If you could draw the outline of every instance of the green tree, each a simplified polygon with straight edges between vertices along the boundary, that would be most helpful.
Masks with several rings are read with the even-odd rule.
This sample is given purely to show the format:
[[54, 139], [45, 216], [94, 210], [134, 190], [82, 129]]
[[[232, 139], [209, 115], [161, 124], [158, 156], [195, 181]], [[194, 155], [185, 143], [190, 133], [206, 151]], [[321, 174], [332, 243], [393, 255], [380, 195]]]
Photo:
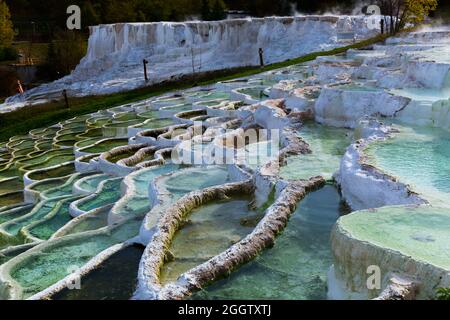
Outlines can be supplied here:
[[438, 0], [379, 0], [379, 5], [385, 17], [385, 25], [389, 27], [389, 32], [392, 34], [396, 34], [409, 24], [419, 24], [433, 11], [438, 7]]
[[9, 9], [5, 2], [1, 0], [0, 1], [0, 47], [6, 47], [10, 46], [12, 41], [13, 41], [15, 34], [13, 27], [13, 26]]

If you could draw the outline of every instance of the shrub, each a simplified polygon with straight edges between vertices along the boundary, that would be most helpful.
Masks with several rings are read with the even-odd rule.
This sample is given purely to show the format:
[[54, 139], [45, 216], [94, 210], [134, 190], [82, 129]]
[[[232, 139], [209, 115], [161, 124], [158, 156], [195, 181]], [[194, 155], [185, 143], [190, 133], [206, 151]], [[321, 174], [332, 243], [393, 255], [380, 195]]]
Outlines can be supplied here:
[[440, 300], [450, 300], [450, 287], [448, 288], [439, 288], [437, 291], [437, 299]]

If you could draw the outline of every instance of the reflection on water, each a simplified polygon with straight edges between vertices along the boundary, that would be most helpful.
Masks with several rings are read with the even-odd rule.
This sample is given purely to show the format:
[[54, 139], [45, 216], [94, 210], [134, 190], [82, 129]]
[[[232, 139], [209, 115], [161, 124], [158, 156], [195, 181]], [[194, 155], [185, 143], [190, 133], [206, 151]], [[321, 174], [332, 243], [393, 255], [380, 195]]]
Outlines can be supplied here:
[[131, 298], [135, 290], [137, 282], [137, 274], [140, 260], [144, 250], [143, 246], [130, 246], [118, 252], [111, 257], [97, 269], [93, 271], [81, 279], [81, 290], [73, 290], [65, 289], [51, 298], [58, 300], [123, 300]]

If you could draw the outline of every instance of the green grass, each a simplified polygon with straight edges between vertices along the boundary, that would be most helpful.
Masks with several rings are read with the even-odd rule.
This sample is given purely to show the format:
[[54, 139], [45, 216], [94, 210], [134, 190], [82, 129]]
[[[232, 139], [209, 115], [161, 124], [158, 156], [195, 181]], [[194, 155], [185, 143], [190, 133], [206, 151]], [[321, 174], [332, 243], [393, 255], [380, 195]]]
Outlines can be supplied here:
[[359, 49], [384, 40], [387, 37], [381, 35], [376, 37], [344, 47], [337, 48], [332, 50], [312, 53], [301, 57], [274, 64], [268, 65], [262, 68], [258, 67], [244, 67], [204, 73], [191, 76], [186, 76], [173, 82], [164, 82], [160, 84], [120, 93], [102, 96], [93, 96], [69, 99], [70, 109], [66, 109], [63, 101], [54, 102], [22, 108], [16, 111], [5, 114], [0, 114], [0, 141], [5, 141], [12, 136], [25, 134], [34, 129], [52, 125], [58, 122], [69, 119], [76, 116], [90, 113], [120, 105], [141, 100], [160, 95], [171, 91], [190, 88], [195, 86], [212, 84], [220, 81], [224, 81], [256, 74], [310, 61], [320, 56], [333, 55], [343, 53], [350, 49]]

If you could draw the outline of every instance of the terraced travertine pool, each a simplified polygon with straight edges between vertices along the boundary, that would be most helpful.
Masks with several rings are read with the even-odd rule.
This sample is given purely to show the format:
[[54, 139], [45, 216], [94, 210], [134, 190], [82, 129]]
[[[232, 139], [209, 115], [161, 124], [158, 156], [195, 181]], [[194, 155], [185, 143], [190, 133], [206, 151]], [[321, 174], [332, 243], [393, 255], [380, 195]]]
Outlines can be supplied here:
[[93, 154], [106, 152], [116, 147], [119, 147], [127, 144], [127, 139], [109, 139], [102, 141], [93, 145], [92, 146], [83, 148], [82, 151], [87, 153], [91, 153]]
[[94, 193], [97, 189], [100, 183], [112, 177], [106, 174], [96, 174], [89, 177], [84, 178], [79, 181], [78, 186], [79, 188], [87, 193]]
[[447, 270], [450, 266], [450, 257], [447, 253], [450, 249], [450, 235], [448, 231], [450, 227], [450, 213], [447, 208], [425, 206], [413, 207], [404, 206], [402, 207], [386, 207], [367, 212], [362, 211], [350, 215], [342, 219], [340, 226], [351, 233], [351, 236], [357, 239], [368, 241], [373, 245], [397, 251], [404, 255], [425, 263], [428, 262]]
[[121, 191], [120, 186], [122, 182], [122, 179], [110, 179], [103, 182], [101, 188], [92, 198], [88, 199], [88, 198], [80, 203], [77, 207], [81, 210], [87, 212], [91, 210], [105, 206], [109, 204], [113, 204], [121, 198]]
[[327, 185], [322, 189], [307, 196], [300, 204], [290, 220], [286, 229], [272, 248], [268, 249], [256, 259], [233, 273], [228, 278], [219, 281], [205, 288], [192, 297], [196, 299], [293, 299], [307, 300], [326, 299], [327, 295], [326, 275], [332, 262], [331, 253], [329, 246], [329, 235], [332, 227], [338, 218], [345, 212], [342, 206], [342, 200], [335, 186]]
[[127, 197], [123, 197], [120, 201], [116, 202], [112, 210], [114, 212], [123, 217], [137, 216], [138, 217], [143, 215], [151, 210], [151, 206], [148, 195], [149, 193], [149, 183], [159, 176], [169, 174], [175, 172], [179, 167], [178, 165], [168, 164], [166, 165], [153, 167], [141, 170], [132, 176], [130, 184], [132, 184], [134, 192]]
[[29, 175], [29, 178], [35, 181], [39, 181], [66, 176], [75, 172], [75, 167], [73, 162], [70, 162], [65, 164], [59, 165], [52, 167], [41, 169], [35, 171], [31, 171]]
[[337, 171], [341, 159], [344, 154], [346, 149], [352, 141], [353, 137], [353, 132], [349, 130], [345, 129], [329, 127], [317, 124], [311, 123], [302, 127], [298, 134], [302, 139], [310, 145], [311, 150], [311, 154], [289, 157], [285, 166], [281, 167], [280, 176], [286, 179], [308, 179], [312, 176], [322, 176], [328, 179], [332, 179], [332, 175]]
[[189, 216], [183, 227], [176, 234], [172, 242], [170, 249], [173, 258], [165, 264], [161, 271], [161, 282], [164, 284], [175, 281], [181, 274], [206, 261], [218, 254], [239, 241], [246, 235], [251, 232], [254, 226], [247, 226], [242, 222], [247, 218], [256, 218], [261, 215], [249, 208], [249, 199], [233, 200], [231, 201], [225, 201], [208, 205], [193, 211]]
[[[254, 260], [230, 270], [224, 278], [216, 279], [194, 294], [193, 299], [327, 299], [329, 267], [334, 263], [337, 271], [356, 265], [339, 259], [330, 243], [330, 237], [346, 248], [347, 244], [335, 233], [344, 230], [356, 247], [362, 243], [384, 250], [389, 254], [399, 252], [415, 261], [448, 270], [448, 217], [450, 182], [450, 145], [446, 104], [448, 88], [393, 89], [377, 78], [379, 72], [366, 72], [363, 80], [358, 66], [384, 68], [373, 61], [390, 53], [387, 49], [383, 55], [357, 52], [336, 57], [323, 57], [311, 63], [278, 70], [250, 78], [222, 82], [216, 87], [200, 88], [117, 107], [67, 120], [48, 128], [34, 129], [27, 135], [14, 137], [0, 144], [0, 298], [11, 299], [41, 298], [62, 299], [128, 299], [133, 297], [147, 273], [143, 272], [149, 248], [160, 235], [158, 222], [174, 207], [182, 207], [187, 195], [204, 204], [191, 210], [166, 245], [167, 253], [157, 278], [163, 287], [181, 283], [178, 277], [219, 256], [263, 226], [261, 222], [272, 210], [283, 212], [281, 204], [276, 201], [286, 187], [319, 176], [329, 183], [317, 190], [308, 191], [306, 197], [298, 203], [286, 227], [276, 238], [274, 246], [262, 248]], [[381, 94], [387, 91], [394, 96], [412, 99], [393, 116], [412, 124], [411, 115], [422, 108], [432, 108], [420, 113], [422, 126], [382, 119], [392, 130], [388, 139], [354, 140], [354, 130], [326, 126], [313, 122], [316, 97], [300, 96], [297, 90], [286, 90], [285, 97], [302, 111], [300, 116], [285, 105], [266, 103], [271, 87], [283, 80], [295, 81], [294, 89], [329, 86], [352, 95]], [[407, 185], [408, 192], [415, 192], [431, 205], [388, 207], [351, 213], [339, 191], [346, 186], [334, 184], [334, 175], [347, 167], [340, 165], [349, 145], [367, 143], [361, 154], [357, 178], [365, 177], [367, 166], [394, 177], [395, 182]], [[173, 125], [183, 125], [181, 132], [187, 137], [192, 128], [192, 116], [174, 115], [201, 107], [198, 115], [211, 117], [202, 123], [202, 136], [194, 136], [190, 154], [207, 149], [215, 154], [223, 151], [223, 138], [237, 128], [280, 128], [283, 141], [260, 141], [246, 145], [242, 150], [246, 160], [238, 165], [215, 163], [207, 166], [203, 163], [173, 163], [171, 153], [182, 145], [173, 132]], [[97, 268], [87, 270], [81, 280], [82, 290], [68, 290], [62, 281], [76, 268], [85, 268], [95, 260]], [[242, 194], [228, 197], [223, 188], [248, 183], [255, 189], [255, 198]], [[222, 188], [214, 201], [199, 201], [213, 186]], [[310, 153], [297, 152], [296, 137], [309, 144]], [[254, 113], [261, 104], [246, 105], [259, 100], [269, 112], [259, 119]], [[321, 80], [330, 69], [337, 74], [335, 83]], [[390, 81], [394, 82], [402, 71], [386, 69]], [[279, 111], [281, 107], [289, 120], [280, 127]], [[281, 155], [285, 161], [278, 171], [271, 167]], [[234, 96], [247, 101], [232, 101], [239, 107], [232, 109], [227, 104]], [[374, 127], [365, 128], [364, 121], [353, 126], [369, 133]], [[117, 147], [128, 147], [112, 156], [105, 153]], [[330, 117], [342, 106], [330, 101], [334, 112], [324, 113]], [[148, 153], [141, 153], [144, 147], [152, 147]], [[282, 147], [293, 147], [284, 155]], [[428, 112], [436, 118], [426, 120]], [[49, 288], [56, 291], [46, 297]], [[373, 192], [362, 185], [363, 192]]]
[[369, 158], [368, 162], [376, 167], [410, 185], [412, 190], [420, 194], [428, 201], [439, 206], [450, 206], [450, 167], [448, 160], [450, 157], [450, 137], [448, 131], [437, 128], [422, 127], [414, 126], [408, 126], [397, 123], [394, 127], [400, 131], [390, 139], [372, 144], [365, 150]]
[[[139, 246], [130, 246], [118, 252], [109, 259], [99, 268], [82, 279], [82, 288], [79, 290], [71, 290], [67, 289], [52, 296], [52, 300], [125, 300], [131, 298], [136, 288], [138, 267], [143, 251], [143, 247]], [[128, 263], [123, 263], [125, 261]]]
[[56, 237], [61, 237], [73, 234], [76, 234], [84, 232], [96, 230], [104, 227], [108, 226], [108, 220], [110, 211], [110, 207], [106, 207], [102, 208], [98, 208], [95, 213], [87, 215], [82, 220], [76, 221], [71, 219], [72, 224], [67, 223], [64, 227], [64, 230], [60, 229], [51, 236]]
[[55, 232], [61, 228], [72, 219], [68, 213], [70, 204], [79, 197], [76, 198], [70, 198], [64, 201], [61, 201], [60, 206], [53, 214], [52, 216], [49, 216], [35, 224], [27, 228], [29, 233], [34, 237], [44, 240], [48, 240]]
[[242, 94], [250, 96], [252, 99], [259, 100], [264, 100], [268, 98], [268, 96], [265, 92], [265, 90], [268, 88], [266, 87], [248, 87], [250, 88], [239, 89], [238, 92]]
[[60, 198], [56, 198], [56, 199], [45, 201], [39, 205], [34, 208], [28, 215], [21, 217], [15, 220], [9, 221], [2, 225], [2, 229], [6, 232], [14, 236], [20, 231], [20, 229], [34, 222], [38, 221], [42, 219], [54, 209], [61, 200]]
[[79, 237], [75, 240], [67, 239], [62, 240], [62, 244], [45, 248], [40, 251], [34, 251], [29, 253], [26, 258], [16, 265], [11, 275], [20, 285], [23, 289], [23, 298], [27, 298], [41, 291], [60, 280], [71, 273], [71, 268], [76, 267], [81, 267], [96, 255], [115, 244], [121, 243], [137, 235], [140, 225], [140, 220], [132, 220], [115, 228], [109, 232], [99, 232], [92, 236]]
[[15, 208], [6, 212], [0, 212], [0, 224], [10, 221], [23, 216], [29, 213], [31, 210], [30, 206], [22, 206], [24, 207]]

